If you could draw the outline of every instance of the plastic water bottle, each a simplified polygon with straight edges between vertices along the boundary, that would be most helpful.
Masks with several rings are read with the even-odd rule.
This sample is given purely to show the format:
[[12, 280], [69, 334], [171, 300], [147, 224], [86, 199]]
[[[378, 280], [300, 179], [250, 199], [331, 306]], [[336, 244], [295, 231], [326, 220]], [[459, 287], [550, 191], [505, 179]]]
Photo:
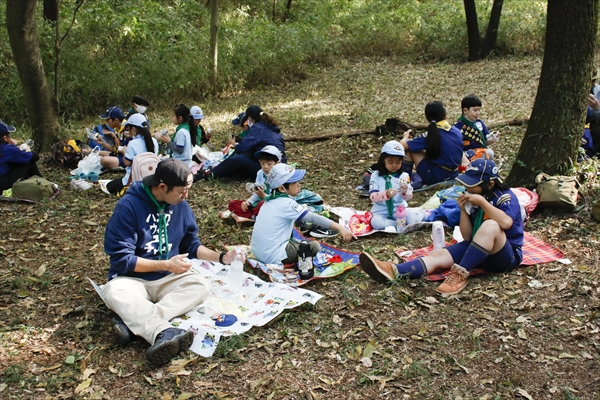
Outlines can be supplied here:
[[405, 230], [407, 223], [407, 216], [406, 209], [404, 205], [399, 205], [396, 210], [395, 216], [396, 218], [396, 228], [397, 232], [402, 232]]
[[445, 247], [445, 236], [443, 224], [441, 221], [434, 221], [432, 227], [432, 232], [433, 250], [443, 248]]
[[229, 280], [232, 288], [237, 289], [242, 287], [244, 275], [242, 258], [239, 249], [236, 249], [236, 254], [234, 259], [230, 266], [230, 275]]
[[300, 244], [298, 252], [298, 263], [299, 276], [301, 280], [306, 281], [314, 277], [314, 269], [313, 258], [310, 251], [310, 247], [307, 241], [303, 240]]

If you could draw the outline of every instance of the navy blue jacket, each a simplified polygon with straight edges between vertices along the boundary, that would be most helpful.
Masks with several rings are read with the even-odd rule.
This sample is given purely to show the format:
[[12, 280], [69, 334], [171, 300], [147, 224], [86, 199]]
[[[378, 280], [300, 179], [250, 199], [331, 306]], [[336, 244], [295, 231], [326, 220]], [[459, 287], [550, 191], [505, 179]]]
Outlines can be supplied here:
[[273, 145], [282, 152], [282, 157], [281, 162], [285, 163], [287, 162], [287, 158], [285, 154], [285, 146], [283, 137], [280, 132], [280, 129], [275, 125], [267, 125], [263, 122], [258, 122], [252, 126], [242, 140], [236, 145], [235, 154], [241, 154], [253, 160], [256, 152], [268, 145]]

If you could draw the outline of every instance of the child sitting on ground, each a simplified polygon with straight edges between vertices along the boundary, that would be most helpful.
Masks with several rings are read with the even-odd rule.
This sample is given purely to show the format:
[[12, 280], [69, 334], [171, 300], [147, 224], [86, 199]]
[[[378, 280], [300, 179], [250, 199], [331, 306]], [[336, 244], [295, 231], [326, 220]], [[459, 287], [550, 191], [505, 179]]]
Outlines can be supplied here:
[[0, 196], [4, 190], [11, 189], [14, 183], [20, 179], [24, 179], [35, 175], [40, 176], [41, 175], [36, 163], [39, 159], [39, 155], [28, 148], [22, 149], [16, 146], [16, 141], [10, 137], [10, 133], [15, 132], [15, 127], [11, 126], [0, 120]]
[[[417, 174], [425, 185], [431, 185], [453, 179], [458, 175], [458, 167], [463, 163], [463, 151], [462, 134], [457, 128], [450, 125], [446, 120], [447, 112], [441, 101], [434, 101], [427, 104], [425, 108], [425, 115], [429, 123], [426, 134], [410, 139], [411, 130], [406, 131], [401, 142], [405, 150], [406, 157], [402, 165], [402, 171], [408, 173], [411, 178], [412, 185], [416, 188]], [[416, 176], [412, 176], [413, 163], [416, 169]]]
[[[297, 170], [286, 164], [277, 164], [271, 170], [268, 176], [268, 181], [272, 191], [265, 201], [258, 214], [251, 238], [251, 250], [258, 260], [267, 264], [288, 264], [297, 262], [297, 256], [300, 243], [292, 238], [292, 233], [295, 221], [302, 222], [310, 222], [321, 227], [334, 229], [340, 233], [345, 241], [349, 241], [355, 237], [350, 231], [339, 224], [309, 211], [304, 208], [293, 199], [301, 191], [300, 183], [306, 172], [305, 170]], [[320, 249], [319, 243], [315, 241], [309, 241], [312, 256], [316, 255]]]
[[[125, 114], [125, 118], [128, 119], [134, 114], [139, 113], [143, 115], [147, 118], [146, 111], [150, 105], [149, 101], [143, 96], [139, 95], [134, 95], [131, 101], [131, 106]], [[150, 123], [149, 128], [150, 130]]]
[[450, 269], [450, 273], [442, 284], [436, 290], [444, 296], [458, 293], [467, 286], [469, 271], [480, 267], [492, 272], [508, 272], [518, 267], [522, 261], [523, 227], [522, 215], [517, 197], [499, 178], [497, 167], [493, 161], [481, 158], [475, 160], [468, 165], [465, 172], [456, 178], [466, 187], [466, 192], [457, 198], [460, 211], [460, 231], [465, 240], [447, 247], [431, 251], [430, 255], [399, 264], [379, 261], [367, 253], [360, 253], [360, 264], [365, 272], [376, 281], [387, 284], [401, 274], [415, 278]]
[[250, 184], [253, 188], [251, 196], [246, 200], [233, 200], [229, 202], [228, 209], [239, 217], [250, 218], [255, 219], [259, 212], [267, 193], [270, 193], [270, 186], [267, 180], [268, 174], [274, 166], [280, 162], [281, 158], [281, 152], [275, 147], [270, 145], [255, 153], [255, 157], [261, 165], [261, 169], [257, 173], [255, 182]]
[[458, 118], [458, 121], [453, 125], [460, 130], [463, 136], [463, 147], [467, 160], [471, 160], [483, 156], [484, 151], [486, 154], [485, 158], [493, 159], [494, 153], [492, 149], [486, 148], [491, 144], [498, 140], [497, 132], [490, 133], [485, 123], [479, 117], [481, 112], [482, 104], [481, 100], [476, 95], [468, 95], [463, 98], [461, 102], [462, 115]]
[[397, 141], [389, 141], [384, 144], [378, 161], [371, 176], [369, 186], [370, 199], [374, 203], [371, 211], [373, 215], [371, 222], [372, 227], [377, 230], [382, 230], [389, 226], [396, 226], [395, 210], [401, 205], [408, 208], [407, 200], [412, 199], [413, 187], [409, 184], [410, 180], [409, 175], [401, 170], [403, 161], [405, 157], [404, 147]]
[[124, 119], [124, 115], [121, 109], [116, 106], [112, 106], [105, 111], [99, 118], [105, 120], [104, 122], [96, 126], [90, 133], [94, 136], [89, 137], [89, 144], [92, 149], [99, 147], [101, 156], [116, 155], [119, 146], [121, 146], [118, 135], [123, 130], [122, 123]]

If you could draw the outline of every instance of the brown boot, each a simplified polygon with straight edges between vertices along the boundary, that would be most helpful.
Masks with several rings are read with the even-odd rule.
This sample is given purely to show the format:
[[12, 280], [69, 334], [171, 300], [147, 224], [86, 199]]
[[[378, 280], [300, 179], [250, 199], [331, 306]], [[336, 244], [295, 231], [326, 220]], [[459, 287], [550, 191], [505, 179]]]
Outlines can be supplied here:
[[397, 269], [395, 264], [391, 262], [384, 262], [377, 260], [372, 256], [364, 252], [359, 255], [360, 264], [365, 273], [375, 280], [380, 283], [389, 283], [396, 278], [396, 273]]
[[446, 278], [444, 282], [437, 288], [437, 292], [441, 293], [444, 296], [452, 295], [458, 293], [465, 288], [468, 282], [469, 272], [458, 264], [454, 264], [451, 269], [450, 274]]

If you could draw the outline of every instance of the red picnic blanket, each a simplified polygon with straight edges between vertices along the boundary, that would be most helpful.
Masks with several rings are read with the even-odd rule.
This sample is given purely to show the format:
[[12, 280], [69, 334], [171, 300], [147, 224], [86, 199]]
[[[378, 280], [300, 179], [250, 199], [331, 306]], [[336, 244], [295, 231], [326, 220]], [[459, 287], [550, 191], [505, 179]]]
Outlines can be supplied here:
[[[565, 255], [562, 251], [525, 232], [524, 235], [524, 244], [522, 248], [523, 256], [523, 260], [520, 266], [528, 266], [546, 263], [561, 259]], [[433, 245], [412, 251], [408, 256], [404, 250], [397, 250], [396, 254], [407, 262], [418, 257], [428, 255], [433, 249]], [[431, 274], [426, 277], [427, 280], [434, 281], [444, 280], [451, 270], [447, 270], [442, 273]], [[489, 272], [481, 268], [477, 268], [469, 272], [470, 276], [481, 275]], [[446, 245], [455, 244], [454, 240]]]

